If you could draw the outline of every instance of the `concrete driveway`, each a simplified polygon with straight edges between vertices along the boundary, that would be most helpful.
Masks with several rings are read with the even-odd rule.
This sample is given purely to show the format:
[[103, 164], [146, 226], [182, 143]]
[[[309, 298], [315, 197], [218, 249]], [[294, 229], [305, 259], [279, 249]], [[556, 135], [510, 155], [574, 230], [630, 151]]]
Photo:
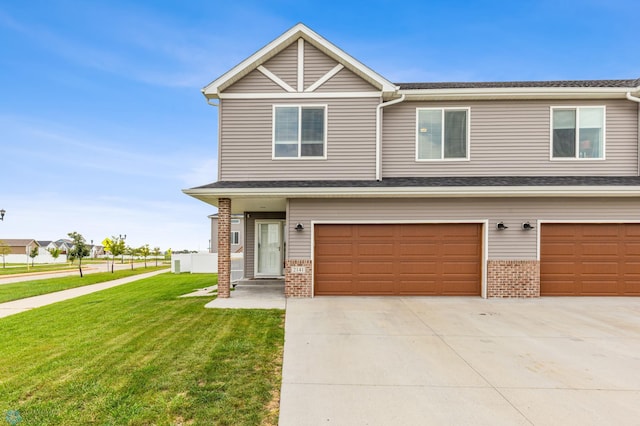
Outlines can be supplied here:
[[312, 299], [287, 299], [280, 425], [599, 425], [637, 425], [640, 421], [640, 298], [544, 298], [533, 300], [484, 300], [475, 298], [374, 297], [320, 297]]

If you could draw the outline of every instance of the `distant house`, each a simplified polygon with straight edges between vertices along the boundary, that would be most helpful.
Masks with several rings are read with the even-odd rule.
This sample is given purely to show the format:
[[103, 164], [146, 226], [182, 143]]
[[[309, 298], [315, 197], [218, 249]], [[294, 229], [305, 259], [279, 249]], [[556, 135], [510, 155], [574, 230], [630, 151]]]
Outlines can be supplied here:
[[61, 252], [61, 254], [67, 255], [69, 251], [73, 248], [73, 243], [71, 240], [65, 239], [59, 239], [54, 242]]
[[89, 245], [90, 253], [90, 258], [94, 258], [106, 255], [105, 254], [104, 247], [100, 245]]
[[[231, 240], [231, 253], [241, 253], [244, 249], [244, 214], [235, 214], [231, 216], [231, 232], [230, 236]], [[218, 214], [213, 214], [208, 217], [211, 219], [211, 236], [209, 252], [212, 253], [217, 253], [218, 249]]]
[[37, 240], [31, 239], [2, 239], [1, 241], [5, 244], [10, 247], [11, 251], [10, 254], [14, 254], [19, 255], [23, 254], [28, 255], [34, 247], [41, 247]]
[[48, 240], [39, 240], [37, 241], [42, 250], [46, 250], [48, 252], [49, 250], [57, 248], [57, 246], [55, 243], [55, 242]]

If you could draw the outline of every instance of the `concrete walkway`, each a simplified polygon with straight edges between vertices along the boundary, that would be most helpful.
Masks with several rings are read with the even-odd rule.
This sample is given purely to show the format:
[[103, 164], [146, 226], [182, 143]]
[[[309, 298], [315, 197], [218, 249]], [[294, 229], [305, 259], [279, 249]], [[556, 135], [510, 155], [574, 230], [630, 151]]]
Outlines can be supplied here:
[[115, 280], [70, 289], [52, 293], [22, 299], [4, 303], [0, 303], [0, 318], [6, 317], [32, 309], [81, 296], [117, 286], [135, 281], [157, 275], [168, 272], [169, 268], [164, 270], [155, 271]]
[[225, 299], [217, 298], [205, 305], [206, 308], [246, 309], [286, 309], [286, 300], [284, 294], [284, 280], [242, 280], [237, 283], [235, 288], [231, 293], [231, 297]]
[[312, 299], [288, 299], [287, 305], [283, 373], [279, 426], [335, 425], [638, 425], [640, 416], [640, 312], [637, 298], [544, 298], [533, 300], [484, 300], [479, 298], [377, 297], [319, 297]]

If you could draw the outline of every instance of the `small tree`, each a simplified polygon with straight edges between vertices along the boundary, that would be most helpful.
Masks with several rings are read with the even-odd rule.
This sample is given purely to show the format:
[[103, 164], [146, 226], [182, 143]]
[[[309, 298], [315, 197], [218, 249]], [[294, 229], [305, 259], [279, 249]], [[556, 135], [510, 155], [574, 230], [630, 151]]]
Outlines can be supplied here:
[[158, 264], [158, 257], [161, 253], [161, 251], [159, 247], [154, 247], [152, 254], [154, 255], [155, 259], [155, 265], [157, 268]]
[[112, 236], [112, 238], [105, 238], [102, 242], [102, 244], [107, 252], [109, 252], [112, 256], [111, 271], [113, 274], [114, 270], [115, 257], [118, 256], [123, 255], [125, 250], [125, 245], [124, 240], [118, 237]]
[[4, 241], [0, 240], [0, 255], [2, 255], [3, 261], [3, 268], [6, 268], [5, 256], [11, 253], [11, 249]]
[[143, 257], [144, 261], [145, 268], [147, 268], [147, 258], [151, 253], [151, 251], [148, 244], [145, 244], [145, 245], [138, 248], [138, 254]]
[[48, 251], [52, 257], [53, 257], [54, 261], [58, 259], [61, 253], [61, 250], [57, 247], [53, 248], [48, 249]]
[[76, 232], [72, 232], [67, 234], [73, 240], [73, 248], [69, 250], [69, 255], [72, 261], [78, 258], [79, 262], [79, 268], [80, 276], [83, 277], [82, 266], [82, 258], [90, 256], [90, 251], [83, 236]]
[[39, 253], [39, 249], [38, 246], [34, 246], [31, 250], [29, 254], [29, 256], [32, 260], [32, 268], [34, 265], [34, 261], [36, 256], [37, 257]]
[[165, 253], [165, 260], [170, 260], [171, 258], [172, 252], [171, 248], [168, 248]]
[[134, 258], [138, 253], [138, 249], [128, 246], [125, 249], [124, 254], [127, 254], [125, 255], [130, 256], [130, 262], [131, 268], [133, 271], [133, 266]]

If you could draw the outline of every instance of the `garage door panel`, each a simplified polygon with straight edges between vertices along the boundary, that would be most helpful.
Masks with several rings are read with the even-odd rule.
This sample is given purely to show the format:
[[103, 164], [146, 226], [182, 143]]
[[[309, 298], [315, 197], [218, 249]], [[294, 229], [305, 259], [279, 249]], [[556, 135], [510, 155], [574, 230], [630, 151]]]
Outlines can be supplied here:
[[356, 248], [358, 256], [383, 256], [387, 257], [389, 256], [393, 256], [394, 252], [394, 245], [391, 243], [359, 243]]
[[344, 256], [351, 255], [353, 248], [351, 242], [346, 242], [344, 243], [324, 243], [316, 245], [315, 252], [316, 250], [316, 255], [323, 256]]
[[329, 274], [333, 275], [344, 274], [351, 274], [353, 271], [353, 262], [349, 261], [328, 261], [315, 265], [315, 272], [318, 274]]
[[353, 227], [350, 225], [325, 225], [318, 227], [317, 225], [314, 230], [316, 238], [320, 237], [320, 238], [324, 237], [341, 238], [345, 239], [349, 241], [354, 237], [353, 231]]
[[[481, 245], [482, 224], [413, 224], [379, 225], [364, 224], [360, 225], [326, 225], [332, 227], [348, 226], [353, 237], [349, 242], [350, 253], [341, 252], [339, 256], [326, 247], [331, 247], [331, 243], [339, 242], [343, 248], [347, 246], [344, 236], [347, 232], [316, 232], [316, 247], [325, 246], [324, 250], [315, 250], [315, 294], [352, 294], [356, 295], [411, 294], [419, 295], [456, 294], [480, 295], [481, 265]], [[349, 273], [346, 266], [332, 277], [340, 277], [340, 291], [336, 291], [336, 284], [328, 285], [327, 281], [331, 275], [326, 273], [325, 263], [335, 263], [341, 256], [344, 264], [351, 262], [355, 265]], [[321, 230], [325, 225], [316, 225], [316, 231]]]
[[426, 256], [430, 257], [435, 256], [438, 254], [439, 245], [431, 242], [426, 242], [420, 243], [418, 242], [402, 243], [399, 248], [399, 254], [402, 256]]
[[620, 256], [619, 250], [620, 246], [617, 242], [598, 242], [600, 243], [592, 242], [587, 242], [581, 245], [582, 251], [583, 256], [593, 255], [598, 256]]
[[612, 223], [610, 224], [543, 224], [541, 230], [541, 295], [578, 295], [591, 296], [638, 295], [635, 285], [640, 281], [640, 224], [626, 224]]

